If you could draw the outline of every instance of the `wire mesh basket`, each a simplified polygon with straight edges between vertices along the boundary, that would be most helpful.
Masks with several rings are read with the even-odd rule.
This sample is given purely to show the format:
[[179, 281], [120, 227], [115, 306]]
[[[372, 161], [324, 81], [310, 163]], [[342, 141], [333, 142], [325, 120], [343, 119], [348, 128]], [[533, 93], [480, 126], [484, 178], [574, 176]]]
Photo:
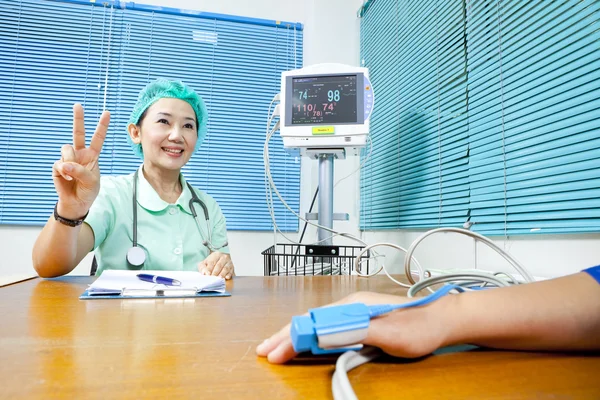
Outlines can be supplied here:
[[[264, 276], [304, 275], [351, 275], [355, 259], [364, 247], [360, 246], [340, 246], [283, 244], [279, 243], [270, 247], [262, 252], [264, 259]], [[370, 265], [369, 252], [367, 252], [361, 259], [360, 271], [368, 275]]]

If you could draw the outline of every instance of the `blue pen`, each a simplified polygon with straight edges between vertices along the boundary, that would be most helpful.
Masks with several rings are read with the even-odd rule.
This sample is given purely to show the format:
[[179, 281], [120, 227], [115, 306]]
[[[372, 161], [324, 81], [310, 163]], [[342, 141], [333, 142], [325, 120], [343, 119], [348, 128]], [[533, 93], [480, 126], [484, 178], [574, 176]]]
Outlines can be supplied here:
[[171, 279], [171, 278], [154, 275], [148, 274], [137, 274], [137, 276], [140, 280], [144, 281], [151, 282], [158, 284], [162, 284], [170, 286], [180, 286], [181, 282], [175, 279]]

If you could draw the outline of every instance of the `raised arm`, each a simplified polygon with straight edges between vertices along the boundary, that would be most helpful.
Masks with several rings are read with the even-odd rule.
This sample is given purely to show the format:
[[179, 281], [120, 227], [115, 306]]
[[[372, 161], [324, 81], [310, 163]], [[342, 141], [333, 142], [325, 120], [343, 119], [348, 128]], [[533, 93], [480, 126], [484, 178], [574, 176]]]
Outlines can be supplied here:
[[[588, 273], [582, 272], [560, 278], [534, 283], [447, 296], [427, 306], [394, 311], [371, 320], [367, 338], [363, 343], [378, 347], [390, 354], [401, 357], [416, 357], [428, 354], [441, 347], [449, 345], [466, 343], [501, 349], [564, 351], [600, 350], [600, 284]], [[267, 357], [271, 363], [284, 363], [295, 356], [291, 342], [288, 325], [257, 347], [258, 355]], [[368, 304], [402, 303], [409, 300], [403, 297], [364, 292], [354, 294], [344, 299], [340, 303], [362, 302]]]
[[[98, 194], [100, 189], [100, 172], [98, 164], [98, 160], [107, 132], [110, 119], [109, 111], [104, 111], [101, 116], [89, 147], [85, 148], [85, 132], [83, 107], [79, 104], [75, 104], [73, 108], [73, 145], [64, 145], [61, 150], [61, 159], [53, 165], [52, 175], [58, 198], [56, 206], [56, 212], [60, 217], [70, 220], [79, 220], [85, 217]], [[34, 268], [41, 277], [53, 277], [63, 275], [73, 270], [93, 247], [94, 243], [94, 235], [92, 229], [85, 223], [74, 227], [61, 223], [52, 214], [34, 244], [32, 256]]]

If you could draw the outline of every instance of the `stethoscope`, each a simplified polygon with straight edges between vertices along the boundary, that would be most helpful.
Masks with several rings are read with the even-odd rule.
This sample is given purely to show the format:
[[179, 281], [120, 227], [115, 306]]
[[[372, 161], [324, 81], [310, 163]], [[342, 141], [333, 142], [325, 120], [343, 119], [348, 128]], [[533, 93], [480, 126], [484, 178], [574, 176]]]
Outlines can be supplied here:
[[[129, 264], [134, 267], [142, 267], [146, 259], [146, 253], [142, 248], [138, 246], [137, 239], [137, 193], [138, 171], [134, 172], [133, 195], [133, 234], [132, 241], [133, 245], [128, 251], [126, 257]], [[186, 182], [192, 196], [191, 200], [189, 202], [189, 207], [192, 214], [201, 237], [203, 237], [202, 230], [198, 219], [198, 215], [195, 209], [194, 203], [198, 204], [202, 207], [207, 226], [208, 240], [203, 240], [202, 244], [208, 248], [212, 252], [222, 249], [224, 247], [228, 246], [228, 242], [226, 242], [222, 245], [217, 247], [212, 244], [212, 232], [210, 224], [208, 208], [203, 201], [199, 198], [191, 185]]]

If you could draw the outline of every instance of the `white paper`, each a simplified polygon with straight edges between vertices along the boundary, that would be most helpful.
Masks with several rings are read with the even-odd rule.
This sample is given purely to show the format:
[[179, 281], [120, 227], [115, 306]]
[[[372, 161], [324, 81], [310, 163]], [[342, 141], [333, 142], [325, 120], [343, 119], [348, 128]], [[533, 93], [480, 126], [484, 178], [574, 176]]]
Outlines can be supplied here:
[[[146, 270], [133, 271], [123, 270], [105, 270], [95, 282], [88, 286], [88, 292], [90, 295], [97, 294], [111, 294], [115, 293], [119, 294], [125, 290], [129, 291], [142, 290], [165, 290], [163, 291], [175, 290], [179, 291], [186, 290], [193, 290], [197, 292], [204, 291], [225, 292], [225, 281], [223, 278], [214, 276], [206, 276], [196, 271], [168, 271]], [[137, 274], [150, 274], [175, 279], [181, 282], [181, 286], [172, 286], [143, 281], [137, 278]]]

